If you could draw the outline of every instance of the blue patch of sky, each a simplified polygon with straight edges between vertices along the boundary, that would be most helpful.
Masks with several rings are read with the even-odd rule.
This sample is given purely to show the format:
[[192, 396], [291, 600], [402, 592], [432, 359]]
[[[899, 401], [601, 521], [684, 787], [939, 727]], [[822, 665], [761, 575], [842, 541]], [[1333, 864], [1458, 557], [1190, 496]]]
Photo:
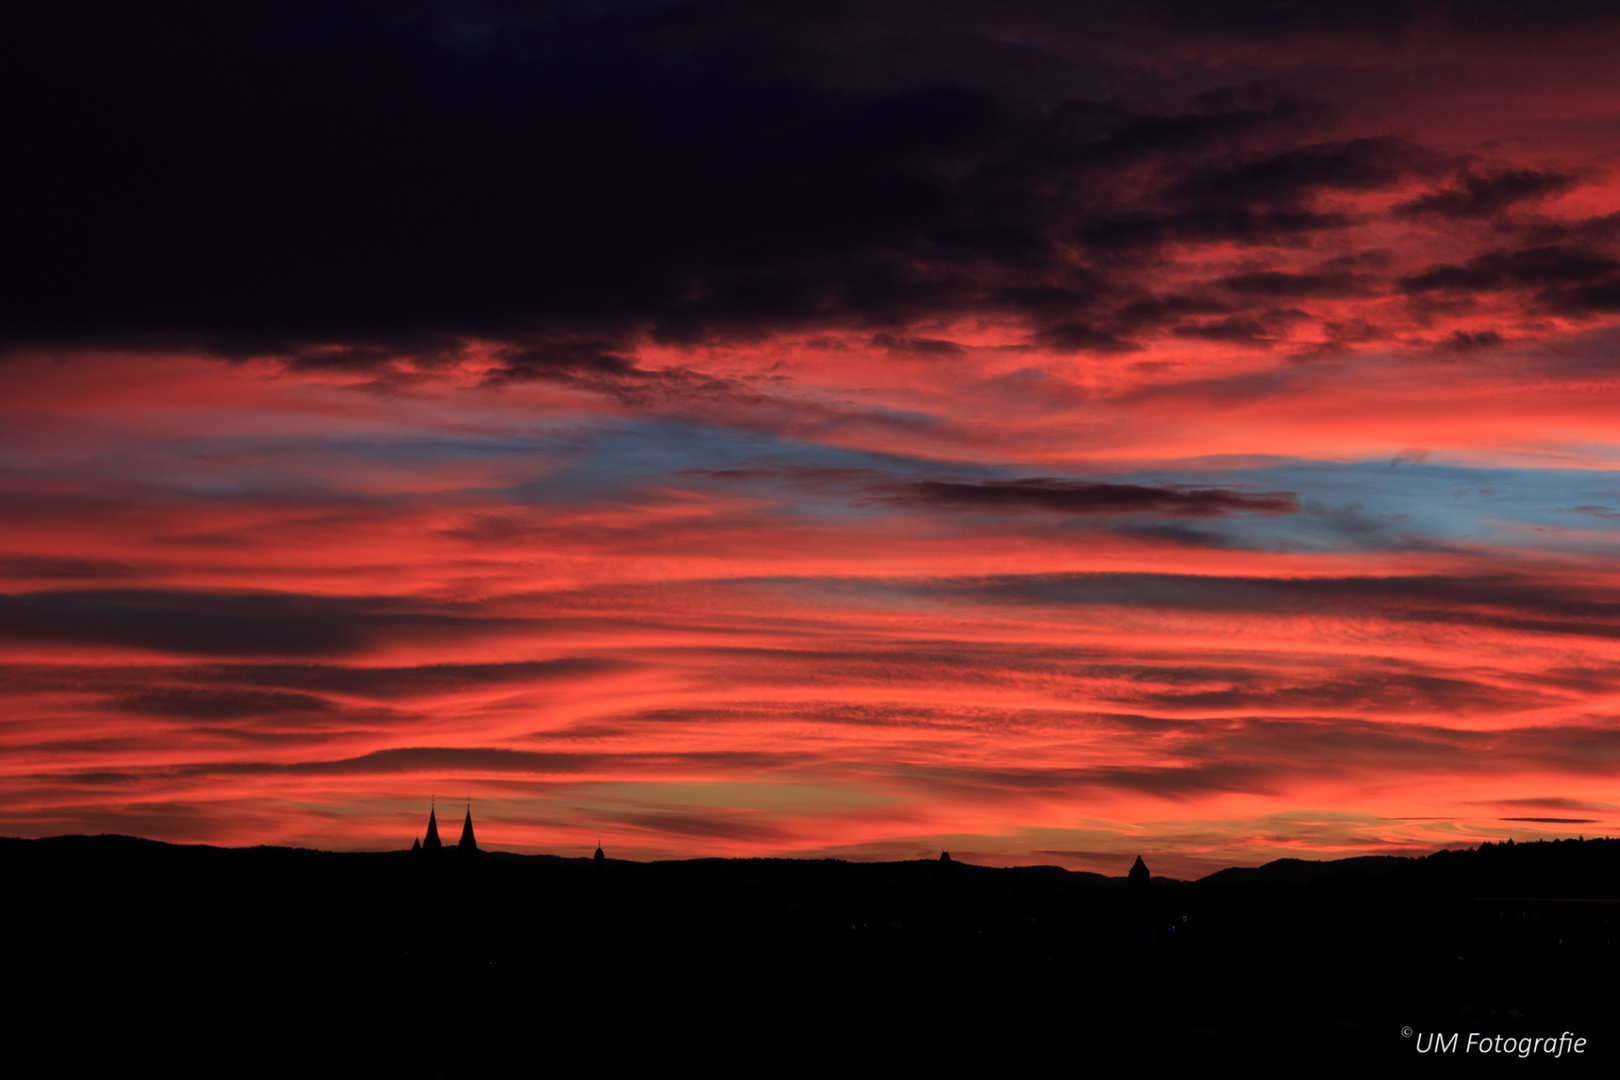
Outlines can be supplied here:
[[[537, 498], [590, 500], [611, 493], [664, 485], [683, 487], [722, 485], [735, 490], [738, 484], [784, 492], [783, 480], [815, 470], [858, 470], [905, 479], [936, 475], [942, 467], [936, 462], [784, 438], [769, 432], [658, 420], [626, 422], [598, 429], [580, 442], [566, 468], [502, 490], [515, 499], [525, 501]], [[821, 500], [800, 490], [795, 496], [812, 512]], [[708, 475], [716, 472], [757, 473], [757, 478], [725, 479]]]
[[1131, 477], [1134, 482], [1295, 492], [1302, 512], [1276, 516], [1236, 516], [1200, 523], [1200, 527], [1231, 536], [1239, 545], [1293, 549], [1378, 548], [1423, 546], [1460, 547], [1507, 542], [1515, 544], [1559, 543], [1558, 537], [1538, 530], [1620, 530], [1620, 473], [1610, 471], [1468, 467], [1444, 464], [1383, 462], [1344, 463], [1276, 463], [1266, 467], [1200, 473], [1194, 478], [1158, 472]]
[[[1620, 471], [1469, 467], [1443, 463], [1374, 461], [1346, 464], [1275, 459], [1225, 467], [1207, 460], [1184, 472], [1173, 468], [1104, 477], [877, 453], [782, 437], [767, 431], [657, 419], [571, 419], [488, 432], [435, 433], [403, 426], [366, 435], [193, 437], [131, 445], [120, 453], [121, 464], [70, 453], [0, 448], [6, 471], [39, 479], [91, 474], [104, 478], [140, 476], [140, 483], [203, 498], [274, 492], [327, 499], [347, 497], [341, 461], [424, 468], [459, 460], [533, 457], [533, 475], [502, 487], [467, 489], [463, 494], [516, 502], [583, 502], [624, 497], [658, 487], [726, 486], [729, 490], [779, 497], [786, 512], [816, 515], [896, 513], [895, 505], [872, 495], [872, 487], [927, 478], [973, 481], [1033, 476], [1297, 494], [1302, 511], [1283, 515], [1236, 514], [1218, 518], [1168, 519], [1151, 514], [1075, 517], [1075, 526], [1137, 528], [1156, 522], [1183, 524], [1218, 545], [1273, 550], [1323, 550], [1490, 544], [1559, 545], [1569, 530], [1599, 536], [1620, 530]], [[814, 470], [850, 470], [870, 474], [871, 483], [805, 483]], [[726, 480], [705, 475], [728, 470], [758, 474]], [[313, 458], [324, 464], [317, 475], [306, 471]]]

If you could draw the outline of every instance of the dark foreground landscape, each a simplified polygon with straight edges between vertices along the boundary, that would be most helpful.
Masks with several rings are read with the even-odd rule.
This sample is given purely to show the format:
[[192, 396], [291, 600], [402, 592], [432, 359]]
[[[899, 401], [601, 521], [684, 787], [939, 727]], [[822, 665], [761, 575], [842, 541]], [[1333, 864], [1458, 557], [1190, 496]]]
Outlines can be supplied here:
[[[1114, 1062], [1234, 1063], [1312, 1071], [1344, 1063], [1613, 1072], [1620, 1000], [1620, 840], [1497, 845], [1415, 859], [1375, 857], [1223, 871], [1197, 882], [1111, 878], [1048, 867], [995, 869], [938, 860], [883, 864], [787, 860], [708, 860], [650, 863], [463, 852], [342, 854], [272, 848], [216, 849], [103, 836], [0, 841], [5, 870], [5, 1012], [13, 1044], [44, 1048], [59, 1072], [183, 1071], [425, 1076], [534, 1075], [567, 1067], [609, 1072], [647, 1062], [770, 1073], [804, 1068], [1003, 1069], [1056, 1056], [1082, 1072]], [[1536, 1063], [1466, 1045], [1472, 1034], [1513, 1039]]]

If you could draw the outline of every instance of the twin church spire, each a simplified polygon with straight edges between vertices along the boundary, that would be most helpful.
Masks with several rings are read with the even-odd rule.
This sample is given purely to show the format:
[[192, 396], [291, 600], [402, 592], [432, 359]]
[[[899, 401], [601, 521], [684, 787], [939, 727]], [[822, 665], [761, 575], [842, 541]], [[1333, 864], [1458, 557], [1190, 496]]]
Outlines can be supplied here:
[[[425, 838], [412, 848], [429, 852], [438, 852], [443, 848], [436, 821], [436, 806], [430, 806], [430, 816]], [[470, 811], [469, 801], [462, 831], [457, 847], [460, 852], [471, 854], [478, 852]]]

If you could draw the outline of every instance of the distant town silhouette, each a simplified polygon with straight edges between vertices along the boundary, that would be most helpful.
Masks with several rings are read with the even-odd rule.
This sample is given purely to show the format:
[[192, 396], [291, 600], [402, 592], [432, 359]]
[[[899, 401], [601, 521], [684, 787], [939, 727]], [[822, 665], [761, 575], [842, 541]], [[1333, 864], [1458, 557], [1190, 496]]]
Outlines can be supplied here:
[[[4, 1002], [15, 1029], [93, 1069], [110, 1069], [178, 1015], [194, 1034], [164, 1052], [190, 1066], [228, 1060], [228, 1071], [422, 1076], [509, 1075], [593, 1065], [590, 1047], [613, 1047], [621, 1060], [687, 1058], [713, 1066], [788, 1061], [835, 1067], [857, 1036], [879, 1058], [938, 1068], [1020, 1068], [1094, 1039], [1136, 1047], [1143, 1061], [1193, 1063], [1246, 1054], [1260, 1038], [1276, 1060], [1387, 1063], [1416, 1053], [1409, 1029], [1433, 1048], [1458, 1031], [1527, 1038], [1582, 1034], [1582, 1061], [1614, 1063], [1611, 975], [1620, 961], [1620, 840], [1594, 839], [1494, 844], [1414, 858], [1380, 855], [1321, 861], [1285, 859], [1184, 882], [1153, 876], [1141, 855], [1116, 877], [1049, 866], [986, 868], [950, 856], [889, 863], [757, 858], [643, 862], [609, 859], [600, 844], [588, 858], [481, 851], [469, 802], [456, 846], [442, 844], [435, 805], [407, 851], [349, 854], [288, 849], [181, 846], [117, 836], [0, 840], [11, 887], [3, 891], [4, 917], [14, 930]], [[419, 1020], [421, 994], [435, 992], [432, 1020]]]

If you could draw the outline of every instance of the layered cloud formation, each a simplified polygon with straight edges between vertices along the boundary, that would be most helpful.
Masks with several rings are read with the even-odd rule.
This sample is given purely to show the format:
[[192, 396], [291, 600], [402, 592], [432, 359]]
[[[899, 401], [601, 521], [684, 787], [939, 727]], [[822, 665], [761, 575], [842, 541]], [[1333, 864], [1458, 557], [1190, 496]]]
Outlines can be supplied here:
[[1079, 12], [1045, 5], [828, 4], [749, 12], [711, 3], [432, 5], [13, 5], [0, 19], [8, 146], [0, 320], [0, 633], [5, 833], [120, 831], [178, 840], [364, 847], [408, 843], [427, 796], [472, 797], [493, 847], [650, 855], [791, 853], [903, 858], [944, 848], [985, 859], [1120, 870], [1137, 851], [1174, 873], [1293, 854], [1423, 850], [1509, 835], [1612, 830], [1620, 759], [1615, 395], [1620, 333], [1617, 29], [1601, 5], [1184, 5], [1163, 1]]

